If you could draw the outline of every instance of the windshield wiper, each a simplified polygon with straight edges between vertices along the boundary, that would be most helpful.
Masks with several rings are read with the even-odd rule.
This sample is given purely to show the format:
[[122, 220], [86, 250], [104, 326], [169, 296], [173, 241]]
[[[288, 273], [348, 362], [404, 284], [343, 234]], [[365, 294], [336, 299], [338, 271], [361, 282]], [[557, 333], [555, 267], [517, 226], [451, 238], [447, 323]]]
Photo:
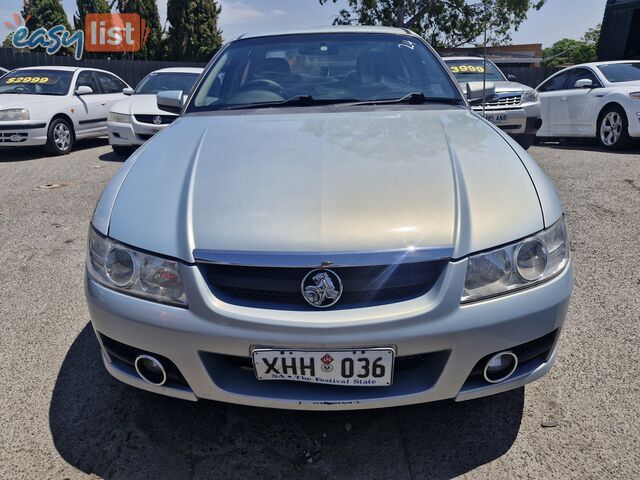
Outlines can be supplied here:
[[384, 99], [375, 99], [358, 102], [347, 105], [348, 106], [384, 105], [387, 104], [414, 104], [437, 103], [460, 105], [463, 103], [461, 99], [445, 97], [428, 97], [423, 94], [425, 93], [419, 92], [412, 92], [400, 98]]
[[294, 106], [316, 106], [329, 105], [343, 103], [349, 103], [358, 102], [360, 99], [350, 99], [346, 98], [342, 99], [316, 99], [309, 95], [298, 95], [288, 99], [280, 101], [263, 102], [259, 103], [240, 104], [232, 105], [222, 108], [224, 110], [256, 109], [263, 108], [283, 107]]

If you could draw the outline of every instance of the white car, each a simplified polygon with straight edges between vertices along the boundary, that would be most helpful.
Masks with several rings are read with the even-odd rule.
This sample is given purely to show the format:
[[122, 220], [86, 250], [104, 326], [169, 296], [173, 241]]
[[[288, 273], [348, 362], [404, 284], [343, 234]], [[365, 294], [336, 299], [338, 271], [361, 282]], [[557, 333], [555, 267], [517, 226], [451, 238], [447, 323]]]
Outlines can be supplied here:
[[596, 138], [602, 147], [608, 150], [615, 150], [623, 148], [629, 144], [632, 138], [640, 138], [640, 61], [615, 61], [582, 64], [565, 69], [552, 76], [537, 87], [542, 103], [542, 113], [543, 125], [536, 135], [540, 138], [556, 138], [573, 137]]
[[130, 97], [115, 104], [109, 113], [108, 129], [109, 141], [117, 155], [128, 156], [134, 148], [140, 145], [178, 118], [177, 114], [168, 113], [159, 109], [157, 105], [156, 94], [162, 91], [177, 91], [190, 92], [203, 70], [202, 68], [186, 68], [167, 68], [155, 71], [146, 76], [139, 84], [135, 90], [129, 90], [125, 91]]
[[102, 70], [71, 67], [30, 67], [13, 70], [0, 78], [0, 146], [5, 147], [43, 145], [48, 152], [55, 155], [65, 154], [71, 151], [76, 140], [106, 135], [107, 114], [113, 105], [124, 98], [123, 89], [128, 88], [128, 84], [114, 74]]

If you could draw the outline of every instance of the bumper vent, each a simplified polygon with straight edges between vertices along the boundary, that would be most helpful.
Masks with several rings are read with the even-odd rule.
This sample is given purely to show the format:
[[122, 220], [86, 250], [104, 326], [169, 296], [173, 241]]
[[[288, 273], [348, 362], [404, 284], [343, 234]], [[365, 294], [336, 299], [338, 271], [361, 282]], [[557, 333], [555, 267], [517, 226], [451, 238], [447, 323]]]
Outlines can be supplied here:
[[[286, 310], [317, 311], [315, 307], [310, 306], [303, 297], [301, 290], [302, 280], [313, 268], [260, 267], [208, 264], [199, 264], [200, 270], [215, 296], [228, 303], [252, 307]], [[329, 309], [342, 309], [359, 308], [405, 301], [427, 294], [435, 284], [447, 265], [447, 260], [375, 266], [333, 267], [329, 268], [340, 277], [343, 288], [341, 299]]]

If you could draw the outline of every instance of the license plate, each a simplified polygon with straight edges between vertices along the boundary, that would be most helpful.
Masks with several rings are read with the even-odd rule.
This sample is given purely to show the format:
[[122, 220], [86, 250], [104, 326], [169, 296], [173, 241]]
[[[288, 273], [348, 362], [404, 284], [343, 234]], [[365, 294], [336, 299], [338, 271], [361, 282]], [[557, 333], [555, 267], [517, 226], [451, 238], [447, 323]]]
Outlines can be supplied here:
[[353, 386], [388, 386], [392, 384], [395, 352], [393, 348], [385, 347], [355, 350], [285, 350], [257, 348], [252, 350], [252, 357], [255, 373], [258, 380], [275, 380], [294, 381], [332, 385]]
[[508, 122], [508, 115], [505, 113], [497, 114], [493, 114], [485, 113], [485, 118], [492, 123], [497, 124], [504, 124]]

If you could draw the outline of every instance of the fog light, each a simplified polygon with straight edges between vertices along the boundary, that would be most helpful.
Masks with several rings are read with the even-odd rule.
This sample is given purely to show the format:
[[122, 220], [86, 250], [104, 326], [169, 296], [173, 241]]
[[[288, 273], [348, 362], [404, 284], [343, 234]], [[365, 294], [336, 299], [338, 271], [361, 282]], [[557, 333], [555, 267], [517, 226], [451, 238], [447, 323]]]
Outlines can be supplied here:
[[518, 358], [513, 352], [505, 351], [506, 352], [501, 352], [491, 357], [487, 362], [484, 369], [484, 377], [487, 382], [492, 383], [499, 383], [508, 379], [516, 370], [518, 363]]
[[160, 386], [166, 383], [167, 378], [165, 370], [160, 361], [148, 355], [139, 355], [135, 361], [135, 368], [140, 377], [147, 382], [151, 384]]

